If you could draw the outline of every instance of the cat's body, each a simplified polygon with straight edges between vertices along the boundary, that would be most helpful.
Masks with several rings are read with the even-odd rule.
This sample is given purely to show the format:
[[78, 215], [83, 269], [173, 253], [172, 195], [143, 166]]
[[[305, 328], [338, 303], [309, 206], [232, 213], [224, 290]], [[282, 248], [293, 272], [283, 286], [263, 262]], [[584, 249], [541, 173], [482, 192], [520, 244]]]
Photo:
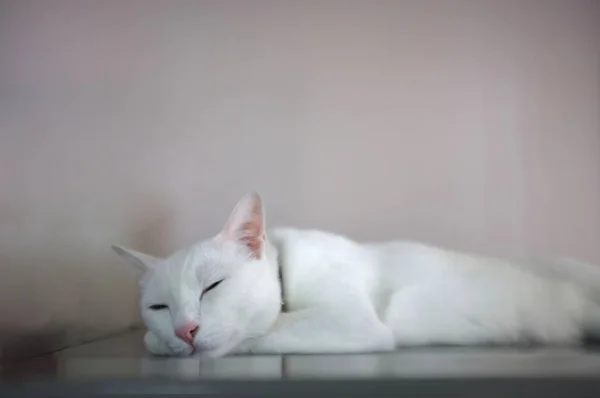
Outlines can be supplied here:
[[133, 251], [117, 248], [117, 252], [142, 269], [142, 312], [148, 331], [145, 341], [149, 352], [165, 355], [187, 355], [195, 351], [214, 356], [238, 353], [345, 353], [389, 351], [399, 347], [432, 344], [455, 344], [459, 345], [536, 343], [549, 344], [576, 344], [586, 335], [600, 335], [600, 268], [567, 260], [533, 263], [517, 263], [449, 251], [417, 243], [400, 242], [361, 244], [341, 236], [318, 231], [291, 229], [278, 229], [265, 233], [261, 199], [252, 193], [239, 203], [224, 230], [214, 238], [177, 253], [165, 260], [154, 259]]

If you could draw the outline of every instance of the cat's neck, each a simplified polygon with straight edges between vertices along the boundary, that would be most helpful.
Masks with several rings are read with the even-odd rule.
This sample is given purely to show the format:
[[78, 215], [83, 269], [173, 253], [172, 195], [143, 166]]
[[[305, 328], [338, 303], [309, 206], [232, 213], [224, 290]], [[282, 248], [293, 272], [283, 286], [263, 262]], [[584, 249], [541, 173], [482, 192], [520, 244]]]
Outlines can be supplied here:
[[269, 266], [268, 271], [265, 277], [270, 282], [264, 287], [268, 290], [269, 298], [261, 312], [260, 317], [261, 319], [259, 329], [254, 333], [262, 335], [270, 332], [275, 326], [280, 315], [285, 309], [285, 302], [283, 292], [284, 287], [281, 263], [280, 249], [267, 240], [264, 251], [265, 259]]
[[281, 248], [274, 244], [269, 240], [267, 238], [265, 253], [267, 260], [274, 270], [276, 274], [279, 288], [280, 312], [285, 312], [286, 307], [285, 302], [285, 287], [283, 273], [283, 268], [281, 263], [282, 259], [281, 252]]
[[287, 308], [285, 296], [285, 287], [283, 275], [283, 268], [281, 262], [281, 256], [279, 256], [279, 251], [276, 251], [277, 254], [275, 260], [276, 265], [277, 269], [277, 275], [279, 283], [280, 295], [280, 313], [287, 312]]

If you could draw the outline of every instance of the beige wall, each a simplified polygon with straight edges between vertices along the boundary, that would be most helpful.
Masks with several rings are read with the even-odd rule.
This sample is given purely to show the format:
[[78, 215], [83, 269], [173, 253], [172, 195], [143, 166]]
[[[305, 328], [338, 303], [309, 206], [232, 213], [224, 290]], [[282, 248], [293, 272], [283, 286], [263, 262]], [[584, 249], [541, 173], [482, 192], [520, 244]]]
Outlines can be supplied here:
[[137, 320], [136, 284], [108, 248], [114, 241], [159, 255], [216, 232], [240, 194], [257, 188], [265, 198], [269, 223], [330, 229], [362, 239], [411, 238], [458, 248], [497, 253], [565, 254], [600, 263], [600, 3], [592, 0], [404, 1], [261, 1], [12, 1], [0, 7], [0, 332], [21, 334], [41, 332], [61, 338], [69, 326], [72, 338], [125, 327]]

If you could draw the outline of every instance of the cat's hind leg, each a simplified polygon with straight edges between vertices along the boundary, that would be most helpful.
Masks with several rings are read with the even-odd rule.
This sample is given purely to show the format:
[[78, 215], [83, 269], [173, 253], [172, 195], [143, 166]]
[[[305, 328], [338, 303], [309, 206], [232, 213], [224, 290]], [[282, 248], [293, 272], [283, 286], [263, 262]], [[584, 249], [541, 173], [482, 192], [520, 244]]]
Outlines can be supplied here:
[[474, 296], [465, 295], [452, 291], [444, 291], [443, 287], [413, 286], [401, 290], [393, 294], [390, 300], [384, 320], [393, 331], [397, 346], [442, 345], [525, 345], [536, 344], [573, 345], [581, 341], [582, 329], [582, 320], [588, 324], [587, 328], [600, 332], [600, 305], [590, 309], [587, 315], [583, 311], [585, 301], [575, 288], [567, 288], [553, 291], [553, 295], [544, 294], [534, 299], [528, 298], [527, 302], [510, 302], [511, 296], [497, 296], [492, 300], [483, 293]]
[[439, 292], [431, 291], [420, 286], [406, 287], [391, 296], [383, 321], [392, 329], [394, 335], [396, 346], [401, 347], [432, 345], [472, 345], [491, 344], [498, 340], [502, 332], [504, 338], [506, 333], [484, 324], [474, 315], [451, 308]]

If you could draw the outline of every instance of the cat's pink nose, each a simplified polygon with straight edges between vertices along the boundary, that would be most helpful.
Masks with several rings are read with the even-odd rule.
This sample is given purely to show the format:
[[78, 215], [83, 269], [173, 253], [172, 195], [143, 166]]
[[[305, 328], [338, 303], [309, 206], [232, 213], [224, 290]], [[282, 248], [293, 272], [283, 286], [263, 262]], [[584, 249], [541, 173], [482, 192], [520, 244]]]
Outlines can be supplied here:
[[175, 334], [181, 339], [190, 345], [193, 345], [193, 341], [195, 336], [199, 329], [199, 324], [193, 322], [189, 322], [183, 326], [176, 329]]

